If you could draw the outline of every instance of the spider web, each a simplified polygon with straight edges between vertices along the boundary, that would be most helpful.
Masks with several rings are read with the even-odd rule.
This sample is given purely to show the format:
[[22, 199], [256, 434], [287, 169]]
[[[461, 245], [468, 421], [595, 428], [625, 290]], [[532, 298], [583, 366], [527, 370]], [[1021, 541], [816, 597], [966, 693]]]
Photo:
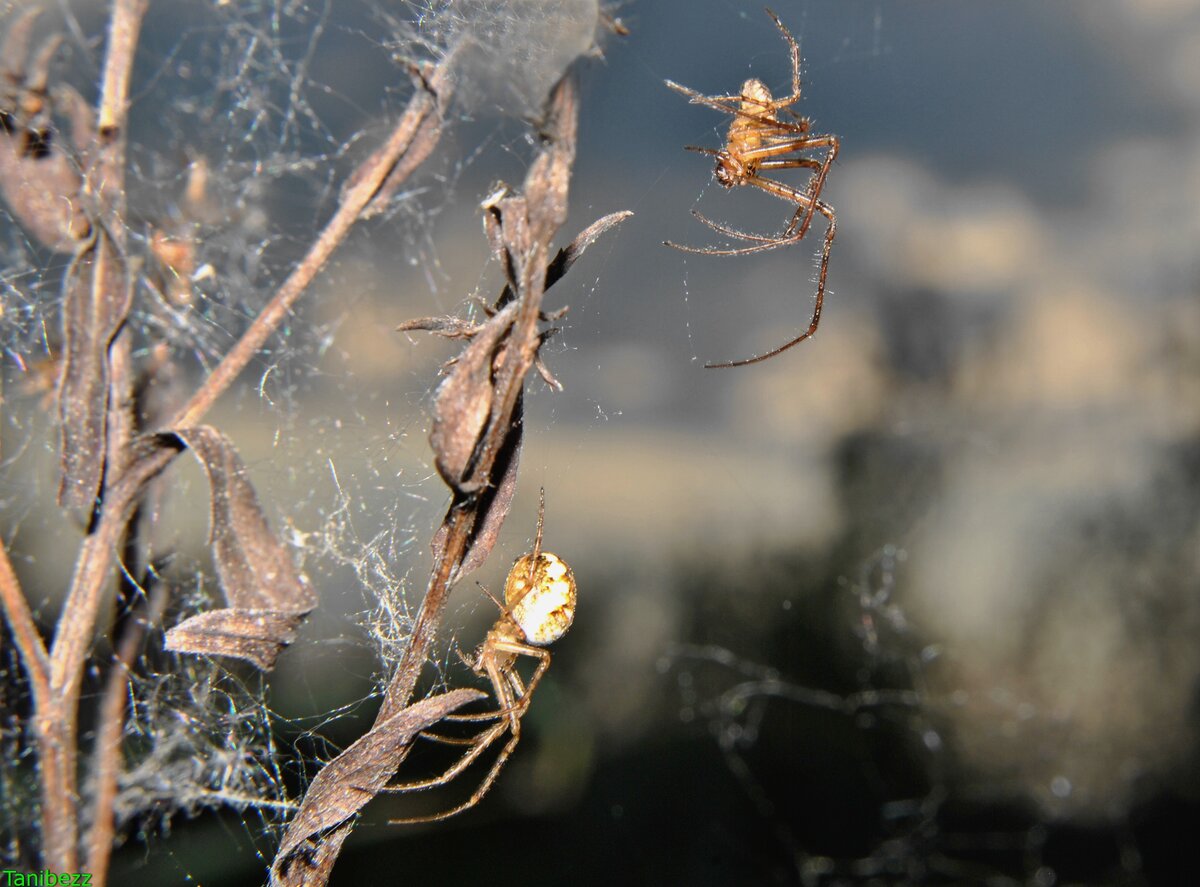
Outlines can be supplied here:
[[[391, 328], [408, 317], [458, 310], [471, 294], [491, 295], [501, 284], [477, 230], [449, 239], [477, 270], [464, 287], [444, 269], [433, 227], [447, 205], [478, 226], [472, 165], [491, 152], [518, 172], [533, 152], [523, 126], [460, 123], [468, 110], [498, 105], [505, 114], [531, 113], [566, 65], [593, 41], [597, 3], [474, 2], [462, 3], [202, 2], [151, 4], [139, 44], [130, 118], [128, 239], [134, 252], [151, 255], [159, 236], [190, 244], [187, 269], [142, 265], [130, 319], [140, 359], [157, 347], [166, 357], [154, 390], [169, 413], [237, 341], [336, 206], [341, 181], [402, 112], [413, 87], [404, 64], [438, 60], [453, 41], [468, 41], [444, 147], [387, 207], [380, 224], [349, 242], [293, 318], [273, 335], [242, 381], [209, 418], [235, 442], [270, 518], [321, 595], [323, 604], [296, 646], [312, 648], [301, 674], [265, 683], [226, 663], [161, 655], [162, 633], [150, 633], [130, 688], [125, 767], [116, 807], [122, 832], [150, 843], [171, 879], [225, 878], [171, 839], [170, 831], [198, 816], [197, 834], [220, 829], [263, 867], [281, 826], [318, 767], [365, 730], [364, 717], [412, 631], [411, 598], [424, 588], [428, 537], [445, 499], [428, 456], [426, 415], [448, 345], [401, 338]], [[47, 544], [79, 534], [53, 507], [56, 439], [50, 420], [61, 279], [70, 257], [47, 255], [6, 212], [0, 234], [2, 288], [4, 536], [28, 588], [65, 588], [70, 568]], [[154, 583], [174, 590], [164, 625], [219, 602], [206, 551], [204, 509], [179, 507], [208, 495], [194, 466], [177, 465], [147, 545]], [[103, 51], [103, 10], [48, 3], [36, 34], [64, 33], [51, 79], [71, 81], [91, 102]], [[4, 860], [31, 861], [36, 802], [28, 790], [31, 763], [4, 773]], [[8, 642], [0, 668], [0, 745], [18, 761], [30, 760], [22, 725], [29, 699]], [[137, 850], [116, 861], [114, 871], [147, 877]], [[52, 625], [59, 600], [32, 601], [42, 626]], [[436, 664], [436, 683], [447, 684], [445, 664]], [[464, 174], [470, 199], [455, 200]], [[331, 666], [338, 680], [314, 679]], [[467, 150], [454, 143], [461, 125]]]
[[[735, 208], [684, 144], [719, 145], [726, 123], [661, 86], [667, 76], [709, 94], [759, 75], [775, 90], [788, 80], [786, 52], [759, 3], [624, 4], [630, 38], [603, 42], [606, 60], [581, 72], [584, 109], [569, 232], [617, 208], [638, 214], [551, 293], [572, 311], [543, 353], [567, 395], [529, 386], [521, 495], [482, 582], [494, 589], [533, 536], [536, 486], [547, 486], [547, 547], [570, 560], [580, 581], [580, 616], [532, 703], [521, 748], [469, 826], [480, 846], [511, 847], [544, 830], [543, 882], [631, 874], [659, 884], [756, 877], [762, 883], [1152, 881], [1163, 841], [1194, 821], [1194, 613], [1195, 467], [1195, 200], [1195, 95], [1186, 4], [1113, 4], [1069, 21], [1056, 11], [972, 12], [966, 3], [895, 15], [886, 3], [772, 3], [803, 44], [804, 113], [847, 140], [827, 193], [843, 216], [820, 338], [753, 373], [712, 378], [694, 362], [747, 353], [808, 316], [808, 245], [739, 263], [664, 256], [661, 239], [696, 242], [690, 205], [732, 226], [768, 232], [787, 207], [767, 196]], [[412, 85], [398, 59], [437, 60], [455, 38], [475, 45], [443, 148], [388, 206], [379, 227], [352, 240], [210, 419], [236, 442], [271, 520], [323, 598], [270, 685], [196, 659], [156, 659], [153, 634], [131, 691], [130, 756], [121, 809], [129, 842], [113, 873], [165, 882], [242, 883], [261, 874], [289, 810], [320, 766], [364, 732], [389, 665], [407, 641], [444, 496], [428, 460], [426, 416], [447, 345], [391, 332], [405, 318], [457, 312], [503, 285], [479, 232], [477, 202], [500, 179], [519, 181], [536, 143], [533, 127], [490, 114], [529, 115], [564, 57], [579, 51], [585, 3], [196, 2], [153, 4], [135, 77], [129, 239], [144, 246], [161, 230], [196, 234], [197, 256], [184, 288], [148, 264], [139, 279], [133, 320], [142, 348], [166, 342], [176, 379], [162, 378], [166, 399], [191, 390], [250, 322], [336, 204], [340, 182], [402, 111]], [[48, 256], [5, 216], [0, 228], [4, 405], [0, 435], [0, 526], [27, 588], [63, 589], [71, 578], [61, 547], [80, 532], [53, 507], [55, 438], [49, 402], [65, 256]], [[177, 591], [166, 626], [219, 598], [203, 542], [205, 486], [195, 466], [177, 465], [151, 551], [162, 582]], [[32, 838], [26, 689], [8, 637], [0, 647], [0, 751], [17, 764], [0, 775], [4, 859], [26, 859]], [[391, 830], [413, 874], [459, 884], [497, 876], [493, 854], [462, 854], [463, 832]], [[92, 98], [102, 45], [100, 12], [55, 2], [40, 27], [69, 35], [54, 69]], [[472, 585], [455, 591], [429, 684], [454, 688], [472, 680], [456, 656], [482, 638], [495, 610]], [[1039, 163], [1004, 140], [1015, 131], [1039, 134]], [[370, 873], [367, 849], [338, 863], [343, 878]], [[1034, 99], [1068, 86], [1078, 91], [1052, 114]], [[649, 858], [673, 869], [629, 871], [640, 840]], [[58, 599], [34, 601], [43, 630], [54, 623]], [[1093, 88], [1048, 62], [1070, 58]], [[1075, 106], [1094, 124], [1064, 135]], [[568, 19], [560, 32], [546, 26], [554, 7]], [[1120, 98], [1118, 114], [1093, 95]]]

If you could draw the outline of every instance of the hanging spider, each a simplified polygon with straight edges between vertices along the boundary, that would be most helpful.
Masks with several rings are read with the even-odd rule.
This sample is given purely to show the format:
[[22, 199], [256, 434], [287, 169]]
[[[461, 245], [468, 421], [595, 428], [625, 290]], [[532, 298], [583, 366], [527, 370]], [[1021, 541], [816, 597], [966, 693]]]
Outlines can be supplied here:
[[[534, 549], [517, 560], [506, 578], [503, 603], [492, 598], [502, 612], [470, 663], [475, 673], [490, 680], [499, 707], [495, 712], [447, 717], [459, 721], [497, 721], [492, 726], [470, 739], [459, 739], [424, 733], [424, 738], [470, 747], [459, 759], [440, 775], [423, 781], [387, 787], [386, 792], [407, 792], [434, 788], [452, 781], [506, 732], [512, 734], [482, 782], [464, 803], [438, 814], [394, 820], [393, 825], [445, 820], [474, 806], [485, 796], [520, 740], [521, 719], [529, 707], [531, 697], [552, 659], [545, 646], [564, 636], [574, 620], [577, 596], [576, 583], [570, 567], [557, 556], [541, 550], [544, 516], [544, 489], [541, 496]], [[520, 676], [515, 666], [522, 655], [539, 661], [527, 683]]]
[[[733, 115], [724, 150], [689, 146], [685, 149], [716, 158], [715, 179], [727, 189], [748, 184], [798, 206], [785, 229], [774, 237], [740, 231], [718, 224], [694, 210], [693, 215], [701, 222], [724, 236], [756, 244], [752, 246], [727, 249], [691, 247], [667, 241], [667, 245], [681, 250], [708, 255], [746, 255], [798, 243], [806, 236], [815, 213], [820, 213], [828, 220], [818, 277], [816, 300], [809, 327], [803, 334], [768, 352], [743, 360], [704, 364], [709, 368], [739, 367], [774, 357], [814, 335], [818, 327], [823, 304], [830, 252], [837, 228], [834, 209], [819, 198], [840, 145], [837, 135], [811, 135], [809, 119], [798, 115], [790, 108], [801, 99], [800, 54], [798, 43], [773, 11], [766, 10], [789, 45], [792, 65], [792, 89], [789, 95], [775, 99], [763, 81], [753, 78], [746, 80], [739, 95], [707, 96], [669, 80], [667, 85], [696, 103]], [[763, 176], [761, 172], [800, 168], [813, 170], [807, 186], [802, 190]], [[820, 159], [795, 155], [810, 151], [824, 152]], [[780, 111], [785, 111], [793, 120], [780, 120]]]

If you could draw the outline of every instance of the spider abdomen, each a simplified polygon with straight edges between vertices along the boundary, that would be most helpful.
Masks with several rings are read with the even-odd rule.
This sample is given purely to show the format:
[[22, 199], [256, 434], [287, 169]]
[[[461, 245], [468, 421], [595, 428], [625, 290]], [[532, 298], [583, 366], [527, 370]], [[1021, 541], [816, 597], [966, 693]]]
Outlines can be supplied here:
[[505, 604], [513, 620], [523, 633], [528, 643], [540, 646], [549, 644], [562, 637], [572, 625], [576, 607], [577, 593], [573, 572], [566, 563], [553, 554], [541, 552], [534, 564], [534, 555], [527, 554], [518, 559], [509, 574], [505, 588]]

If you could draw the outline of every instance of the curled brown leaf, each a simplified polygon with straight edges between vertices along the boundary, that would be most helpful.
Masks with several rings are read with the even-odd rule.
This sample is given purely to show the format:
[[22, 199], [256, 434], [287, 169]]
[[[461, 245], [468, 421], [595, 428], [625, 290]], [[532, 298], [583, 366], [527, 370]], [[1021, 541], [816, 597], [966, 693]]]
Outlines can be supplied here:
[[493, 397], [493, 373], [495, 357], [507, 335], [516, 313], [514, 305], [501, 310], [482, 325], [459, 356], [450, 373], [439, 387], [435, 400], [431, 439], [436, 465], [443, 479], [454, 489], [465, 489], [463, 485], [481, 436], [491, 414]]
[[[361, 810], [392, 778], [416, 735], [469, 702], [482, 698], [486, 694], [474, 689], [459, 689], [423, 700], [405, 708], [395, 715], [375, 724], [369, 732], [354, 742], [322, 769], [312, 781], [299, 811], [288, 827], [272, 865], [271, 884], [279, 887], [306, 884], [329, 854], [319, 854], [319, 848], [330, 840], [329, 834]], [[327, 863], [331, 867], [336, 856], [336, 850]]]
[[107, 448], [106, 431], [109, 399], [110, 345], [125, 320], [132, 300], [121, 258], [111, 240], [101, 228], [78, 254], [67, 272], [62, 306], [63, 348], [59, 394], [61, 448], [59, 502], [66, 507], [91, 512], [100, 488], [106, 463]]
[[293, 641], [298, 624], [317, 604], [317, 596], [294, 567], [287, 549], [271, 532], [241, 460], [230, 440], [210, 426], [174, 430], [173, 434], [197, 456], [209, 480], [211, 503], [210, 541], [220, 583], [230, 607], [192, 616], [167, 632], [166, 648], [178, 652], [232, 656], [250, 661], [263, 670], [270, 670], [282, 648]]

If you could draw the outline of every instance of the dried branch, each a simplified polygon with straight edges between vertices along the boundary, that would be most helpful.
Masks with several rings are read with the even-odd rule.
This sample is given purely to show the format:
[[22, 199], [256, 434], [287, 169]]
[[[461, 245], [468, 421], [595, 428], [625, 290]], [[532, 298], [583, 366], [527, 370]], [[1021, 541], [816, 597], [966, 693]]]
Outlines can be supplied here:
[[[95, 207], [91, 228], [93, 239], [83, 252], [76, 302], [63, 310], [68, 327], [77, 319], [98, 321], [102, 328], [76, 356], [87, 350], [86, 360], [102, 380], [83, 381], [93, 409], [102, 397], [108, 403], [110, 384], [115, 392], [128, 390], [127, 379], [113, 379], [106, 371], [106, 351], [122, 323], [129, 292], [123, 258], [124, 183], [125, 153], [124, 122], [128, 99], [128, 86], [145, 0], [114, 0], [104, 71], [104, 86], [99, 114], [102, 125], [92, 136], [84, 153], [92, 163], [74, 204]], [[71, 594], [59, 622], [50, 656], [50, 697], [34, 718], [41, 771], [43, 859], [50, 868], [60, 871], [76, 871], [78, 855], [77, 747], [78, 695], [88, 642], [94, 629], [104, 575], [96, 578], [94, 601], [80, 613], [70, 608]], [[108, 437], [103, 431], [97, 441], [95, 433], [100, 421], [86, 409], [77, 416], [64, 416], [64, 445], [71, 445], [66, 428], [68, 418], [88, 428], [81, 443], [95, 442], [99, 451], [91, 464], [77, 463], [64, 453], [63, 501], [90, 508], [102, 474]], [[88, 547], [86, 541], [79, 566], [86, 566]], [[71, 372], [64, 362], [64, 378]], [[116, 545], [116, 533], [108, 544]], [[118, 531], [129, 517], [125, 514]]]
[[515, 286], [516, 317], [504, 344], [504, 354], [496, 369], [488, 421], [475, 447], [469, 474], [457, 485], [441, 529], [446, 541], [432, 574], [408, 648], [386, 692], [378, 719], [384, 721], [399, 712], [410, 700], [420, 672], [432, 645], [450, 589], [451, 579], [456, 576], [485, 499], [477, 494], [500, 480], [493, 473], [497, 457], [513, 431], [516, 410], [527, 373], [534, 363], [540, 342], [537, 326], [544, 289], [550, 241], [565, 218], [570, 168], [575, 155], [576, 93], [569, 78], [559, 82], [550, 100], [544, 147], [532, 164], [525, 183], [526, 197], [501, 197], [484, 208], [489, 224], [499, 231], [501, 266], [513, 269], [509, 279]]
[[91, 769], [92, 791], [91, 829], [84, 839], [88, 850], [84, 869], [92, 874], [94, 887], [105, 887], [115, 835], [114, 808], [122, 763], [121, 748], [125, 725], [125, 709], [130, 686], [131, 670], [147, 630], [160, 622], [168, 597], [166, 585], [157, 582], [146, 605], [141, 607], [118, 642], [98, 713], [98, 726]]
[[49, 705], [51, 697], [50, 690], [47, 653], [12, 565], [5, 546], [0, 545], [0, 603], [3, 607], [6, 620], [10, 627], [25, 670], [30, 680], [33, 692], [35, 709], [40, 710]]
[[[126, 460], [127, 469], [104, 492], [103, 507], [81, 549], [50, 654], [50, 690], [53, 702], [44, 718], [39, 718], [38, 744], [43, 776], [43, 831], [46, 842], [45, 860], [58, 870], [75, 870], [75, 754], [80, 681], [115, 554], [144, 485], [160, 473], [178, 453], [178, 447], [161, 446], [137, 453]], [[408, 108], [386, 143], [361, 164], [352, 184], [343, 194], [340, 206], [304, 258], [248, 330], [173, 421], [173, 428], [194, 425], [240, 372], [280, 323], [382, 186], [417, 136], [425, 131], [423, 147], [427, 147], [429, 126], [440, 129], [441, 109], [452, 88], [450, 55], [429, 75], [421, 78]], [[110, 53], [108, 64], [130, 63], [137, 27], [128, 20], [145, 8], [143, 3], [120, 0], [114, 9], [113, 46], [131, 57], [120, 59]], [[106, 88], [101, 114], [109, 144], [119, 144], [125, 104], [114, 88]], [[128, 76], [105, 75], [105, 84], [128, 84]]]
[[450, 53], [436, 66], [426, 67], [415, 79], [416, 89], [403, 115], [384, 144], [365, 160], [351, 177], [341, 195], [339, 207], [296, 268], [235, 345], [172, 422], [172, 427], [189, 427], [195, 425], [250, 361], [288, 314], [292, 307], [384, 186], [395, 187], [399, 184], [396, 177], [401, 169], [407, 175], [417, 167], [402, 162], [415, 144], [426, 157], [432, 149], [434, 134], [440, 135], [443, 111], [453, 91], [452, 69], [454, 54]]
[[[490, 319], [476, 326], [450, 318], [425, 318], [401, 326], [470, 339], [435, 396], [431, 442], [438, 471], [451, 490], [451, 504], [431, 543], [434, 563], [412, 637], [388, 687], [371, 734], [417, 707], [408, 705], [436, 633], [452, 585], [483, 562], [491, 550], [515, 491], [522, 427], [521, 404], [525, 378], [536, 363], [544, 334], [538, 327], [544, 290], [561, 276], [596, 237], [630, 215], [618, 212], [593, 225], [550, 260], [550, 243], [566, 216], [568, 184], [575, 151], [576, 99], [572, 81], [563, 78], [552, 93], [542, 149], [527, 173], [523, 196], [509, 196], [503, 188], [483, 205], [489, 239], [508, 280]], [[342, 817], [337, 828], [317, 838], [307, 824], [325, 802], [322, 795], [310, 789], [282, 844], [273, 872], [278, 871], [303, 835], [308, 838], [313, 862], [289, 884], [324, 885], [351, 826]], [[385, 783], [361, 782], [353, 813], [365, 805]], [[352, 765], [345, 759], [357, 743], [325, 767], [338, 773]], [[408, 750], [407, 742], [394, 747], [393, 771]]]

